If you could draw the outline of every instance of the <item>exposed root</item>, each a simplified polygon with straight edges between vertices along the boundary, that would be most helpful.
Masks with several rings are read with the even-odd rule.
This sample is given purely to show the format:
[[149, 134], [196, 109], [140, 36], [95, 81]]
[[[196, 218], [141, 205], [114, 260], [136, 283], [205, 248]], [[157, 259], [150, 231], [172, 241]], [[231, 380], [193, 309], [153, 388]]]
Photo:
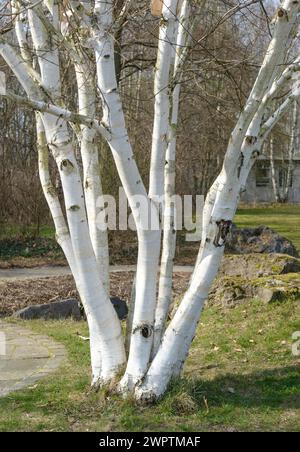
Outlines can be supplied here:
[[99, 379], [95, 379], [92, 381], [90, 391], [95, 393], [99, 392], [100, 388], [101, 390], [104, 385], [103, 382], [101, 378], [97, 378]]
[[127, 373], [125, 373], [118, 386], [118, 392], [125, 398], [126, 398], [134, 393], [136, 386], [140, 382]]
[[160, 397], [155, 393], [154, 389], [149, 389], [144, 386], [138, 386], [140, 387], [136, 387], [135, 394], [135, 400], [140, 404], [146, 405], [150, 405], [156, 403], [159, 399]]

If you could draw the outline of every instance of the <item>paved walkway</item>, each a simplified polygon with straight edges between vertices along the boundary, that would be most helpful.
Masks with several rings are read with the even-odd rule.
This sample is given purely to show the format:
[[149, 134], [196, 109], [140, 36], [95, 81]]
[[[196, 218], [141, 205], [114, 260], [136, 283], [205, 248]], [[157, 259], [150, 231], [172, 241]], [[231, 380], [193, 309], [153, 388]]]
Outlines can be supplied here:
[[[30, 278], [35, 278], [52, 277], [68, 275], [71, 273], [69, 267], [55, 266], [43, 266], [45, 267], [25, 268], [0, 269], [0, 282], [10, 280], [18, 280]], [[118, 265], [109, 267], [112, 273], [125, 272], [133, 272], [137, 268], [133, 265]], [[175, 265], [174, 268], [174, 272], [179, 272], [190, 273], [194, 270], [192, 266]]]
[[[56, 343], [46, 336], [39, 335], [17, 325], [11, 324], [0, 320], [0, 397], [6, 395], [11, 392], [31, 385], [36, 381], [47, 375], [58, 367], [66, 356], [65, 348], [61, 345]], [[61, 276], [70, 274], [69, 267], [49, 266], [50, 267], [22, 268], [16, 268], [4, 270], [0, 269], [0, 282], [19, 280], [30, 278], [37, 278]], [[110, 272], [126, 272], [135, 271], [135, 265], [111, 266]], [[187, 266], [175, 266], [174, 271], [192, 273], [193, 267]]]
[[0, 398], [11, 392], [31, 385], [38, 380], [44, 377], [53, 371], [58, 368], [67, 355], [65, 347], [53, 341], [48, 337], [33, 333], [29, 330], [14, 324], [7, 323], [0, 320]]

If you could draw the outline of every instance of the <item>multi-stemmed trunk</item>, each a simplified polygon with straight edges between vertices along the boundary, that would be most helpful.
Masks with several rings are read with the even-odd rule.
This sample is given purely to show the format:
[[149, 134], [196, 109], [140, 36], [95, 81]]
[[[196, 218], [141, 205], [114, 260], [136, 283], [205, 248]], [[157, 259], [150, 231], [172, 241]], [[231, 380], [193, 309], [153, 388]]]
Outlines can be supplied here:
[[[159, 217], [157, 207], [148, 197], [136, 164], [127, 131], [115, 73], [113, 36], [111, 35], [112, 17], [112, 1], [107, 1], [106, 3], [95, 1], [95, 13], [98, 20], [98, 27], [93, 36], [93, 44], [95, 51], [98, 87], [101, 94], [104, 114], [104, 122], [111, 131], [111, 137], [109, 145], [136, 224], [139, 244], [136, 279], [135, 300], [135, 306], [132, 325], [129, 355], [126, 371], [120, 385], [126, 390], [132, 390], [137, 382], [143, 377], [148, 368], [153, 339], [154, 313], [156, 297], [156, 285], [160, 247], [160, 240]], [[144, 210], [145, 216], [139, 214], [139, 204], [144, 204]], [[149, 222], [158, 226], [151, 228]]]
[[185, 294], [174, 317], [170, 323], [163, 337], [162, 342], [142, 384], [137, 390], [138, 398], [155, 399], [164, 393], [171, 378], [179, 374], [192, 342], [204, 303], [208, 296], [208, 292], [217, 273], [224, 251], [224, 247], [236, 210], [240, 192], [244, 185], [252, 165], [261, 150], [262, 141], [260, 136], [263, 117], [270, 98], [267, 92], [272, 91], [278, 72], [278, 64], [284, 61], [285, 53], [290, 42], [290, 36], [294, 31], [299, 10], [299, 2], [284, 1], [277, 13], [274, 35], [267, 51], [266, 56], [256, 81], [231, 137], [225, 157], [222, 171], [218, 177], [207, 200], [205, 223], [200, 253], [189, 288]]
[[[101, 201], [102, 192], [99, 159], [96, 136], [99, 132], [108, 143], [122, 184], [135, 220], [139, 246], [131, 316], [127, 344], [129, 344], [127, 367], [119, 385], [120, 392], [134, 392], [137, 399], [155, 400], [163, 394], [172, 378], [180, 375], [194, 336], [204, 304], [219, 267], [240, 195], [244, 189], [248, 175], [273, 127], [300, 94], [300, 82], [295, 82], [279, 107], [272, 114], [273, 100], [288, 85], [293, 75], [299, 68], [298, 58], [284, 70], [285, 55], [295, 36], [296, 21], [300, 8], [299, 1], [283, 0], [274, 20], [274, 33], [257, 79], [230, 138], [222, 170], [209, 192], [204, 206], [202, 240], [195, 268], [189, 286], [172, 320], [168, 323], [167, 315], [172, 298], [172, 282], [175, 245], [175, 208], [173, 196], [175, 191], [176, 128], [178, 119], [181, 78], [186, 56], [186, 35], [190, 34], [189, 16], [190, 2], [170, 0], [163, 2], [154, 90], [155, 98], [149, 193], [147, 193], [139, 172], [127, 131], [116, 74], [113, 18], [114, 2], [96, 0], [92, 14], [91, 4], [79, 9], [76, 2], [71, 2], [70, 15], [82, 21], [77, 40], [64, 29], [64, 34], [60, 32], [57, 5], [51, 6], [52, 21], [44, 14], [39, 3], [27, 11], [29, 27], [39, 71], [33, 67], [22, 25], [16, 20], [16, 34], [20, 48], [20, 53], [0, 37], [0, 53], [26, 91], [28, 100], [12, 94], [4, 94], [10, 99], [39, 111], [36, 115], [40, 179], [55, 225], [57, 238], [67, 258], [85, 309], [89, 326], [93, 383], [97, 385], [114, 379], [126, 361], [124, 342], [120, 323], [109, 299], [109, 266], [105, 208]], [[77, 81], [79, 114], [67, 111], [62, 105], [60, 66], [58, 44], [62, 46], [74, 65]], [[56, 163], [64, 196], [64, 209], [51, 181], [49, 169], [49, 150]], [[160, 200], [165, 194], [164, 215], [164, 234], [158, 300], [156, 295], [161, 243]], [[68, 122], [80, 124], [76, 130], [83, 170], [82, 174], [76, 157]], [[103, 114], [102, 122], [95, 120], [97, 89], [101, 98]], [[123, 14], [127, 13], [133, 2], [127, 2]], [[82, 42], [88, 50], [82, 51]]]
[[[103, 284], [104, 273], [100, 273], [92, 243], [86, 211], [87, 209], [80, 172], [65, 119], [56, 119], [53, 115], [46, 113], [41, 115], [45, 132], [47, 143], [56, 162], [62, 185], [68, 226], [76, 268], [75, 278], [78, 291], [86, 312], [90, 333], [91, 358], [93, 377], [93, 384], [111, 379], [125, 362], [125, 355], [120, 324], [115, 311], [110, 303], [107, 284]], [[39, 19], [31, 9], [28, 13], [33, 42], [37, 53], [43, 86], [54, 96], [56, 102], [60, 97], [60, 78], [57, 49], [52, 49], [50, 45], [51, 41], [47, 32]], [[90, 190], [98, 190], [96, 183]], [[85, 134], [83, 140], [83, 145], [86, 145]]]

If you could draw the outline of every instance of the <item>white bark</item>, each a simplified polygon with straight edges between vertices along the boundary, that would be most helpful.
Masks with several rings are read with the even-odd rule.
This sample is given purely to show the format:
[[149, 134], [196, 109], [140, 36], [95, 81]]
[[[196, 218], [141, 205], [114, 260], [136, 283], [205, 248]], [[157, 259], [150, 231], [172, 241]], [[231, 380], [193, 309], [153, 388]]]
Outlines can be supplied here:
[[299, 144], [299, 105], [299, 100], [295, 99], [293, 109], [292, 116], [292, 120], [291, 135], [289, 147], [288, 166], [287, 172], [286, 185], [284, 193], [284, 197], [286, 201], [288, 200], [289, 190], [292, 183], [293, 176], [294, 162], [294, 157], [296, 148]]
[[165, 392], [171, 378], [179, 373], [188, 353], [204, 303], [207, 298], [210, 287], [217, 273], [219, 263], [223, 254], [223, 248], [215, 249], [212, 242], [205, 251], [205, 256], [202, 257], [202, 263], [196, 270], [194, 278], [179, 307], [164, 335], [162, 344], [157, 353], [150, 367], [144, 382], [136, 391], [137, 397], [150, 400], [154, 400]]
[[[177, 35], [175, 42], [175, 49], [176, 53], [174, 67], [172, 89], [167, 100], [168, 104], [168, 142], [165, 159], [164, 180], [164, 203], [163, 226], [163, 244], [160, 271], [158, 299], [155, 316], [154, 339], [152, 355], [156, 355], [166, 323], [172, 298], [173, 270], [176, 246], [176, 215], [175, 194], [177, 129], [178, 119], [182, 71], [186, 52], [186, 48], [188, 40], [187, 31], [189, 27], [190, 4], [188, 0], [184, 0], [180, 11]], [[156, 140], [154, 144], [157, 148]]]
[[[72, 146], [66, 122], [62, 119], [57, 120], [54, 116], [44, 113], [42, 117], [48, 144], [56, 161], [63, 188], [67, 217], [76, 265], [78, 290], [85, 308], [90, 331], [91, 356], [93, 375], [93, 383], [104, 382], [114, 377], [125, 360], [125, 353], [120, 323], [104, 287], [99, 274], [95, 256], [90, 238], [85, 208], [84, 197], [80, 174]], [[58, 56], [58, 49], [51, 49], [51, 41], [43, 25], [33, 11], [28, 11], [29, 21], [31, 28], [33, 42], [37, 53], [43, 82], [49, 91], [54, 92], [56, 99], [60, 99], [60, 80]]]
[[[97, 263], [99, 273], [105, 289], [109, 295], [109, 262], [108, 239], [108, 233], [104, 223], [100, 224], [98, 215], [101, 207], [99, 201], [103, 195], [100, 171], [99, 155], [95, 129], [85, 126], [81, 126], [81, 137], [80, 150], [82, 159], [84, 176], [83, 181], [84, 187], [86, 208], [90, 235], [93, 248]], [[86, 116], [95, 117], [96, 95], [94, 81], [94, 74], [83, 64], [75, 64], [78, 90], [78, 97], [79, 111]]]
[[224, 251], [224, 247], [236, 209], [241, 187], [240, 177], [244, 165], [249, 166], [248, 161], [252, 159], [258, 139], [260, 130], [261, 116], [257, 112], [265, 93], [273, 83], [277, 66], [284, 58], [286, 46], [290, 33], [294, 30], [296, 18], [300, 8], [299, 2], [284, 1], [277, 14], [274, 33], [261, 69], [244, 109], [231, 136], [224, 162], [223, 168], [218, 180], [216, 197], [206, 235], [206, 241], [203, 245], [201, 259], [196, 268], [190, 286], [183, 299], [176, 314], [167, 329], [163, 338], [162, 343], [149, 369], [147, 376], [136, 392], [138, 398], [154, 399], [163, 394], [172, 376], [177, 375], [180, 370], [189, 350], [203, 306], [212, 283], [217, 273]]
[[134, 386], [144, 375], [148, 367], [153, 338], [154, 316], [156, 297], [156, 283], [160, 244], [160, 230], [150, 230], [149, 226], [139, 214], [134, 197], [139, 196], [141, 200], [145, 200], [152, 219], [158, 223], [158, 212], [147, 196], [146, 191], [139, 174], [129, 140], [115, 74], [114, 57], [114, 45], [112, 33], [112, 1], [103, 2], [95, 1], [95, 12], [98, 18], [98, 28], [94, 32], [94, 43], [96, 59], [98, 87], [103, 101], [104, 123], [109, 127], [112, 136], [109, 143], [116, 165], [117, 169], [136, 223], [139, 242], [139, 247], [136, 280], [136, 296], [130, 350], [126, 372], [120, 385], [126, 390], [131, 390]]
[[155, 200], [161, 198], [163, 194], [164, 180], [165, 157], [168, 142], [170, 91], [169, 87], [171, 62], [175, 51], [175, 35], [177, 16], [177, 8], [178, 0], [165, 0], [163, 4], [161, 24], [159, 31], [159, 39], [155, 72], [154, 90], [155, 102], [154, 122], [152, 138], [151, 164], [150, 169], [149, 192], [149, 196]]
[[0, 53], [3, 58], [14, 74], [25, 91], [28, 96], [38, 98], [42, 97], [40, 92], [33, 80], [32, 69], [30, 65], [25, 62], [12, 46], [0, 39]]
[[[115, 375], [125, 360], [125, 353], [121, 333], [120, 323], [104, 289], [97, 271], [96, 262], [90, 240], [87, 224], [82, 186], [76, 161], [65, 121], [47, 113], [41, 116], [46, 134], [47, 143], [56, 161], [60, 174], [64, 193], [66, 210], [74, 257], [76, 264], [76, 284], [87, 315], [90, 331], [90, 339], [93, 380], [95, 384], [100, 380], [107, 381]], [[29, 96], [39, 98], [43, 96], [28, 73], [28, 66], [8, 44], [0, 43], [1, 54], [14, 73]], [[51, 64], [47, 77], [48, 81], [50, 71], [54, 71], [52, 63], [53, 59], [44, 58], [47, 39], [44, 39], [43, 58], [40, 58], [39, 63], [44, 66], [44, 73], [47, 73], [46, 65]], [[35, 17], [32, 26], [40, 27], [39, 23]], [[32, 35], [41, 39], [42, 30], [38, 32]], [[57, 97], [59, 94], [58, 86], [56, 87]], [[54, 70], [58, 71], [58, 65]], [[59, 80], [57, 73], [55, 78]]]
[[274, 157], [274, 140], [272, 136], [270, 139], [270, 159], [271, 177], [272, 183], [275, 200], [276, 202], [280, 202], [281, 198], [278, 183], [276, 172], [276, 169]]
[[[36, 100], [36, 98], [43, 98], [43, 93], [37, 91], [36, 86], [32, 85], [30, 89], [30, 97], [34, 97], [34, 99], [30, 98], [26, 98], [15, 94], [7, 90], [5, 94], [1, 94], [1, 96], [11, 100], [16, 104], [25, 108], [32, 109], [38, 111], [42, 113], [48, 113], [59, 118], [62, 118], [71, 123], [78, 125], [83, 125], [87, 128], [91, 129], [95, 129], [99, 136], [106, 140], [110, 140], [111, 136], [110, 131], [105, 127], [97, 120], [78, 113], [71, 112], [71, 111], [66, 109], [42, 100]], [[1, 51], [1, 43], [0, 45], [0, 53]], [[29, 76], [29, 81], [32, 81]], [[10, 50], [8, 47], [8, 53]]]
[[43, 192], [50, 210], [55, 227], [57, 241], [61, 247], [67, 259], [69, 265], [74, 276], [75, 280], [77, 280], [76, 262], [74, 256], [73, 249], [69, 232], [62, 210], [57, 192], [52, 182], [49, 171], [49, 152], [43, 124], [39, 114], [36, 114], [37, 142], [38, 155], [39, 171], [39, 175]]
[[136, 291], [136, 274], [135, 274], [132, 286], [131, 292], [131, 296], [128, 308], [128, 314], [126, 324], [126, 330], [125, 347], [127, 355], [129, 354], [131, 340], [132, 330], [133, 321], [135, 309]]
[[78, 167], [65, 125], [61, 122], [53, 121], [51, 116], [44, 115], [43, 120], [49, 146], [57, 163], [64, 193], [67, 216], [74, 253], [77, 265], [77, 285], [86, 313], [90, 331], [90, 338], [93, 375], [93, 383], [100, 381], [107, 381], [115, 375], [125, 360], [125, 355], [120, 325], [107, 293], [102, 283], [91, 242], [85, 210], [83, 191]]
[[15, 14], [15, 30], [17, 38], [19, 45], [19, 49], [22, 56], [23, 60], [31, 64], [32, 58], [26, 35], [26, 32], [24, 28], [24, 23], [22, 22], [20, 14], [21, 14], [21, 10], [20, 3], [16, 0], [17, 1], [12, 1], [12, 14]]
[[[296, 18], [300, 11], [299, 1], [283, 0], [276, 16], [274, 34], [259, 74], [230, 139], [222, 171], [209, 192], [205, 206], [202, 243], [190, 285], [174, 317], [166, 330], [160, 343], [161, 334], [164, 329], [170, 300], [174, 246], [173, 222], [175, 213], [170, 201], [174, 192], [176, 136], [174, 126], [177, 122], [180, 85], [180, 67], [178, 55], [175, 60], [175, 86], [170, 99], [169, 86], [178, 1], [168, 0], [164, 3], [160, 34], [157, 69], [155, 75], [155, 106], [149, 196], [147, 194], [138, 170], [128, 136], [115, 73], [114, 48], [113, 0], [95, 1], [94, 17], [84, 18], [88, 10], [75, 2], [71, 2], [70, 22], [83, 19], [79, 45], [59, 32], [58, 5], [47, 3], [51, 16], [43, 14], [43, 8], [39, 5], [28, 11], [31, 36], [41, 75], [31, 67], [22, 28], [18, 22], [16, 31], [21, 47], [21, 55], [0, 37], [0, 53], [11, 68], [27, 93], [28, 100], [7, 92], [7, 97], [20, 104], [40, 111], [38, 119], [39, 161], [40, 176], [44, 192], [53, 216], [58, 238], [70, 264], [86, 312], [90, 330], [91, 357], [94, 383], [111, 380], [125, 362], [125, 352], [120, 324], [108, 296], [108, 262], [106, 238], [96, 228], [96, 199], [101, 192], [98, 156], [95, 141], [96, 131], [107, 139], [136, 223], [139, 245], [133, 318], [129, 318], [130, 346], [127, 368], [120, 385], [123, 392], [136, 388], [136, 398], [155, 399], [164, 393], [171, 378], [180, 373], [195, 333], [202, 309], [224, 253], [224, 247], [238, 203], [240, 191], [244, 189], [249, 172], [260, 153], [263, 142], [277, 122], [300, 94], [300, 82], [296, 82], [279, 107], [267, 118], [275, 95], [287, 85], [299, 68], [299, 59], [283, 71], [283, 63], [295, 30]], [[61, 106], [59, 58], [58, 48], [61, 44], [76, 66], [80, 114], [70, 112]], [[161, 235], [156, 197], [163, 194], [165, 177], [167, 199], [165, 217], [166, 230], [155, 329], [154, 358], [151, 363], [151, 351], [153, 344], [156, 301], [156, 287]], [[103, 124], [95, 120], [95, 86], [85, 70], [82, 46], [93, 48], [96, 60], [97, 84], [102, 100]], [[66, 220], [52, 186], [48, 168], [48, 149], [52, 152], [61, 178], [66, 212]], [[81, 153], [84, 170], [84, 184], [82, 181], [67, 122], [81, 124]], [[136, 196], [140, 202], [145, 202], [153, 223], [157, 224], [156, 231], [139, 213]], [[179, 26], [177, 46], [181, 45], [184, 26]], [[184, 17], [188, 2], [184, 0], [182, 12]], [[125, 6], [124, 14], [133, 2], [129, 1]], [[170, 117], [170, 100], [173, 104]], [[165, 169], [165, 157], [169, 163]]]

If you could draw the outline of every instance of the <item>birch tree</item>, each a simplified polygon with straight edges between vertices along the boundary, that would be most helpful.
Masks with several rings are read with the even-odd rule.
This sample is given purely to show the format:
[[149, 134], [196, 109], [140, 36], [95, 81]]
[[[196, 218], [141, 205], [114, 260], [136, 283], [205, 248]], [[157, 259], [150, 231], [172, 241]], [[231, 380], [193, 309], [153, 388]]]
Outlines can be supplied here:
[[282, 147], [281, 158], [281, 166], [276, 165], [276, 159], [275, 150], [276, 144], [273, 142], [275, 141], [272, 135], [270, 139], [270, 158], [271, 176], [274, 195], [276, 202], [285, 203], [289, 201], [289, 191], [293, 181], [294, 159], [295, 154], [299, 146], [299, 101], [295, 99], [289, 113], [289, 123], [287, 127], [288, 142], [278, 143], [277, 146]]
[[299, 101], [295, 100], [293, 103], [292, 113], [291, 130], [289, 146], [288, 153], [288, 159], [286, 177], [283, 183], [283, 187], [284, 193], [283, 199], [287, 202], [288, 200], [289, 190], [292, 184], [293, 178], [294, 162], [294, 158], [296, 153], [299, 148], [299, 132], [300, 134], [299, 128], [300, 124], [299, 123]]
[[281, 202], [282, 198], [281, 197], [278, 180], [277, 175], [275, 158], [274, 151], [274, 139], [275, 138], [271, 137], [270, 142], [270, 159], [271, 177], [273, 190], [276, 202]]
[[[192, 278], [173, 319], [168, 323], [168, 310], [172, 299], [171, 288], [175, 240], [174, 227], [175, 210], [171, 199], [175, 189], [176, 129], [183, 72], [189, 56], [189, 38], [192, 33], [190, 0], [168, 0], [152, 3], [153, 12], [160, 16], [156, 66], [154, 76], [154, 115], [148, 192], [139, 172], [125, 119], [116, 66], [115, 29], [126, 24], [126, 17], [134, 12], [135, 4], [127, 0], [120, 11], [113, 0], [100, 1], [36, 2], [15, 0], [8, 29], [0, 38], [0, 53], [27, 95], [21, 96], [2, 87], [0, 95], [19, 105], [36, 111], [37, 143], [41, 184], [55, 224], [57, 239], [67, 258], [86, 312], [90, 333], [92, 385], [96, 387], [115, 381], [122, 394], [132, 393], [139, 400], [153, 401], [164, 394], [171, 379], [180, 375], [189, 351], [205, 301], [218, 270], [241, 193], [244, 189], [249, 172], [260, 154], [262, 146], [274, 127], [300, 93], [298, 77], [299, 59], [287, 61], [286, 56], [295, 39], [298, 27], [299, 1], [283, 0], [276, 13], [273, 22], [273, 34], [255, 82], [230, 137], [222, 170], [207, 195], [204, 211], [202, 239]], [[108, 248], [105, 204], [101, 202], [102, 188], [96, 137], [108, 143], [135, 222], [139, 246], [132, 310], [132, 320], [129, 324], [130, 347], [126, 358], [122, 329], [109, 298]], [[74, 68], [78, 93], [77, 112], [66, 108], [62, 94], [63, 81], [61, 59], [67, 60]], [[49, 158], [54, 158], [60, 178], [64, 196], [63, 205], [56, 192], [49, 171]], [[160, 261], [162, 231], [160, 198], [165, 194], [163, 228], [162, 263]], [[147, 218], [140, 214], [141, 203], [148, 213]], [[79, 149], [82, 171], [76, 156], [76, 145]], [[97, 117], [100, 103], [102, 118]], [[156, 279], [161, 268], [158, 288]], [[280, 104], [273, 101], [281, 98]]]

